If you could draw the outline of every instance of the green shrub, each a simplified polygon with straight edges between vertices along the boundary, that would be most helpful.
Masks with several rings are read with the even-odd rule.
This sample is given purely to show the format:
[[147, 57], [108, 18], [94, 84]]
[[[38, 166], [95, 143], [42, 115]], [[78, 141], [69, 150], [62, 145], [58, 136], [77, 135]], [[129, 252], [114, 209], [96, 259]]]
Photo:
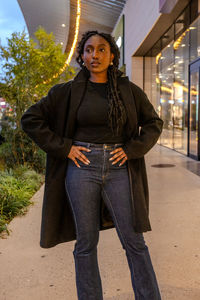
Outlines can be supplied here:
[[33, 202], [29, 200], [39, 188], [44, 180], [44, 176], [38, 174], [33, 170], [24, 166], [20, 166], [15, 169], [11, 169], [0, 173], [0, 233], [5, 230], [6, 230], [9, 235], [9, 231], [6, 225], [17, 215], [23, 215], [27, 210], [28, 205], [33, 204]]
[[0, 146], [0, 155], [1, 159], [6, 169], [14, 168], [17, 164], [19, 166], [24, 165], [29, 166], [37, 172], [44, 174], [45, 169], [46, 157], [45, 152], [40, 149], [21, 129], [13, 129], [8, 123], [7, 126], [3, 126], [2, 132], [4, 137], [6, 141]]

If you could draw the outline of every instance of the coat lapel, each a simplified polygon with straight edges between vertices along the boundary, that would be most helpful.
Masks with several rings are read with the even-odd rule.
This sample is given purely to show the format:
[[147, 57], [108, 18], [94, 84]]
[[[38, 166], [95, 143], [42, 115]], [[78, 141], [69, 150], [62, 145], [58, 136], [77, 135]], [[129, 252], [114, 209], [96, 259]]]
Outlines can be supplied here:
[[71, 91], [70, 104], [68, 115], [67, 122], [65, 130], [65, 136], [70, 137], [68, 138], [73, 138], [75, 132], [76, 120], [76, 114], [79, 106], [84, 96], [87, 84], [87, 80], [85, 78], [81, 78], [79, 77], [80, 76], [76, 77], [72, 83], [71, 87]]

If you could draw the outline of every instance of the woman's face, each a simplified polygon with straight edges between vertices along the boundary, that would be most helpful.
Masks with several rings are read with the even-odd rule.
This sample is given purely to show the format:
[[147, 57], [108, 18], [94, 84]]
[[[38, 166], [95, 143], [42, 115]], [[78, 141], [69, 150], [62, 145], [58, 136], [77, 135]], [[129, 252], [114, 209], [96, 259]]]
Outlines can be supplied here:
[[87, 69], [89, 70], [91, 74], [94, 73], [96, 77], [97, 75], [102, 76], [103, 75], [107, 76], [107, 70], [114, 57], [114, 56], [111, 52], [109, 43], [102, 37], [98, 35], [93, 35], [85, 42], [83, 54], [81, 56]]

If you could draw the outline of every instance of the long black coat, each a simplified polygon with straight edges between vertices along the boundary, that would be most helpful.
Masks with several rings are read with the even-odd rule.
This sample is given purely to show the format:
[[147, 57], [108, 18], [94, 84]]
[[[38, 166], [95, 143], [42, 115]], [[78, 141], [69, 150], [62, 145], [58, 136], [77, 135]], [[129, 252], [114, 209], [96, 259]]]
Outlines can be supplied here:
[[[65, 192], [65, 185], [64, 183], [69, 154], [75, 129], [76, 112], [83, 97], [85, 90], [87, 79], [84, 72], [80, 71], [73, 81], [56, 85], [51, 88], [48, 95], [32, 106], [24, 113], [21, 120], [22, 128], [35, 142], [42, 149], [47, 153], [44, 199], [43, 200], [40, 247], [49, 248], [59, 243], [70, 241], [76, 238], [74, 221], [67, 196]], [[118, 88], [126, 110], [128, 119], [126, 130], [126, 142], [123, 148], [128, 158], [128, 169], [131, 186], [133, 212], [134, 220], [134, 230], [137, 232], [143, 232], [151, 230], [149, 219], [149, 198], [148, 187], [144, 156], [153, 146], [157, 142], [162, 130], [163, 122], [158, 116], [146, 95], [138, 86], [129, 81], [128, 77], [124, 77], [118, 76]], [[106, 229], [114, 227], [112, 220], [105, 205], [102, 200], [100, 219], [100, 230]]]

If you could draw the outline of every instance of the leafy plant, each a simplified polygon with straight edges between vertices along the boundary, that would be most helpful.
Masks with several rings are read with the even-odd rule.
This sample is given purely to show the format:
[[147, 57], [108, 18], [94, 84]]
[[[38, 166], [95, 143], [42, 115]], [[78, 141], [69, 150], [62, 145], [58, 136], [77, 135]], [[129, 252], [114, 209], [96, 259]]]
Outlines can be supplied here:
[[7, 225], [16, 215], [23, 215], [27, 210], [27, 206], [34, 203], [30, 200], [33, 195], [38, 189], [41, 185], [43, 183], [44, 179], [42, 175], [38, 174], [33, 170], [24, 166], [20, 166], [20, 167], [2, 172], [0, 172], [0, 233], [6, 231], [9, 235], [9, 231]]
[[19, 33], [15, 32], [8, 40], [8, 46], [4, 47], [0, 45], [1, 72], [0, 77], [0, 96], [4, 97], [8, 106], [4, 114], [1, 126], [2, 128], [1, 134], [5, 139], [5, 143], [0, 146], [0, 155], [4, 162], [6, 168], [22, 164], [29, 165], [37, 171], [44, 171], [45, 163], [45, 155], [22, 131], [20, 123], [21, 117], [27, 108], [42, 98], [54, 84], [68, 80], [74, 76], [76, 71], [73, 67], [68, 66], [61, 75], [60, 72], [64, 65], [67, 56], [66, 53], [62, 53], [62, 46], [55, 44], [53, 33], [47, 34], [43, 28], [40, 27], [35, 33], [35, 41], [27, 36], [25, 32]]

